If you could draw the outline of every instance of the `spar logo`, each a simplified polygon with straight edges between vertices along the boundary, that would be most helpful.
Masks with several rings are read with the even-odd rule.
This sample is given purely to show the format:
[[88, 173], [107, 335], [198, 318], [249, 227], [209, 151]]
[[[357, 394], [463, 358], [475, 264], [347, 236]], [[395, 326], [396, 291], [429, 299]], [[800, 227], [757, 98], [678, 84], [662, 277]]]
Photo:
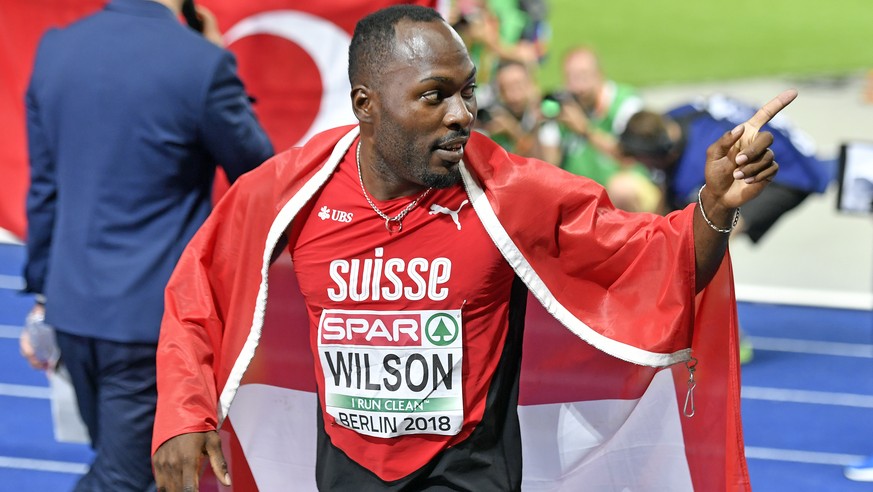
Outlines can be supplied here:
[[449, 314], [445, 313], [439, 313], [430, 317], [426, 323], [424, 333], [427, 338], [433, 345], [442, 347], [450, 345], [456, 340], [460, 330], [457, 322], [455, 318]]
[[421, 316], [417, 313], [354, 311], [324, 310], [320, 325], [320, 344], [350, 345], [393, 346], [421, 346]]

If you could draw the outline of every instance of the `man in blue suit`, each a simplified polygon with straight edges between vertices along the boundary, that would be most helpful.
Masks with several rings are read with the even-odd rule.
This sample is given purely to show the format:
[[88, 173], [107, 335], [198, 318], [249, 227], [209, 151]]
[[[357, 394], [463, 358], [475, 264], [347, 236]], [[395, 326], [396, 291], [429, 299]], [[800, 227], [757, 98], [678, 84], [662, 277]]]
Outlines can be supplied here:
[[[69, 370], [96, 455], [89, 472], [80, 480], [76, 490], [144, 491], [151, 486], [150, 444], [156, 399], [155, 354], [163, 308], [163, 290], [181, 252], [211, 210], [211, 189], [218, 162], [232, 181], [273, 155], [273, 148], [255, 116], [237, 72], [233, 55], [220, 47], [220, 34], [211, 15], [202, 11], [204, 36], [178, 22], [183, 0], [112, 0], [103, 10], [64, 29], [48, 31], [40, 42], [26, 99], [31, 179], [27, 200], [28, 225], [26, 291], [37, 294], [36, 313], [44, 309], [46, 322], [55, 327], [62, 360]], [[26, 334], [22, 336], [23, 353], [32, 356]]]

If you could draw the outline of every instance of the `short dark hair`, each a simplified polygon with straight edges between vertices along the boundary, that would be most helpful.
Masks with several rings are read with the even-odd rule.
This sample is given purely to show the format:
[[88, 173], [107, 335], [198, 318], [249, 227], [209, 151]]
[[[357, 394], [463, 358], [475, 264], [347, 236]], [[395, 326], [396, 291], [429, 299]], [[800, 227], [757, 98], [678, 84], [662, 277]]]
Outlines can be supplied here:
[[674, 145], [667, 133], [664, 117], [660, 114], [649, 110], [641, 110], [632, 116], [628, 121], [624, 130], [619, 137], [619, 147], [623, 154], [636, 157], [643, 156], [664, 157], [673, 149]]
[[405, 19], [414, 22], [426, 22], [445, 21], [435, 9], [416, 5], [395, 5], [377, 11], [361, 19], [357, 24], [350, 44], [348, 69], [349, 81], [353, 85], [363, 76], [373, 73], [386, 62], [392, 49], [395, 38], [395, 27], [400, 21]]

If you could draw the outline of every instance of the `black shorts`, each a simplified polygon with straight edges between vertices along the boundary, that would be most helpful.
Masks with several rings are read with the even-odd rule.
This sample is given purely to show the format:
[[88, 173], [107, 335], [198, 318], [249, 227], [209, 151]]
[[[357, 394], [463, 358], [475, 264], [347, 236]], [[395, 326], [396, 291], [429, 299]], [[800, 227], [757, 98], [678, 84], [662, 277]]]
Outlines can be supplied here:
[[744, 231], [754, 243], [758, 242], [777, 220], [785, 213], [799, 205], [810, 193], [776, 183], [770, 183], [760, 195], [741, 207], [741, 214], [744, 224]]

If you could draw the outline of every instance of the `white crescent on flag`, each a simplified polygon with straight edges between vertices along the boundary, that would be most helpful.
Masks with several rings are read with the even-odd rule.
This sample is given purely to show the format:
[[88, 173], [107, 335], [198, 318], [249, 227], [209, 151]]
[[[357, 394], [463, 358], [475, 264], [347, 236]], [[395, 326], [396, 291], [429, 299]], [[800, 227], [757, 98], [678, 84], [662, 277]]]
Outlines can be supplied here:
[[305, 134], [295, 145], [299, 145], [307, 141], [312, 135], [331, 128], [356, 122], [349, 103], [350, 87], [347, 74], [347, 54], [351, 39], [348, 33], [328, 20], [308, 13], [292, 10], [281, 10], [260, 13], [246, 18], [238, 22], [223, 35], [228, 46], [248, 36], [264, 34], [280, 37], [298, 45], [313, 59], [321, 75], [322, 87], [320, 107], [316, 117]]

